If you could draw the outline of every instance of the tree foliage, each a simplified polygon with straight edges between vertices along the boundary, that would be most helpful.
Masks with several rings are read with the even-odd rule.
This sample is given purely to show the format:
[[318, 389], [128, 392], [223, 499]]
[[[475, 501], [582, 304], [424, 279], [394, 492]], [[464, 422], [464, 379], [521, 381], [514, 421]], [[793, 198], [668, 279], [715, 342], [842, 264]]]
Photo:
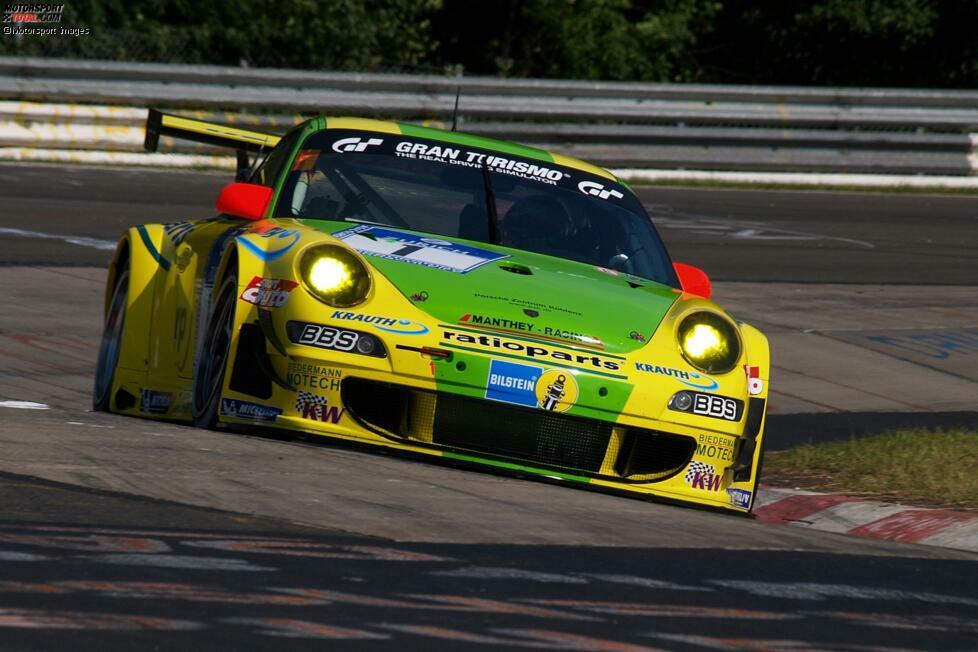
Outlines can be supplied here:
[[441, 41], [437, 53], [443, 63], [459, 61], [484, 73], [529, 77], [553, 77], [618, 80], [678, 81], [695, 77], [696, 63], [691, 53], [700, 35], [707, 34], [718, 4], [711, 0], [507, 0], [477, 4], [462, 0], [446, 0], [444, 8], [435, 18], [436, 33]]
[[972, 33], [978, 21], [978, 0], [553, 0], [293, 0], [75, 0], [65, 5], [65, 24], [90, 28], [90, 35], [72, 38], [29, 37], [0, 39], [0, 54], [82, 57], [100, 59], [221, 64], [322, 70], [463, 71], [469, 74], [590, 79], [736, 83], [948, 87], [978, 86], [978, 43]]
[[426, 62], [436, 45], [430, 29], [430, 16], [440, 5], [440, 0], [332, 0], [326, 3], [316, 0], [213, 0], [204, 3], [193, 0], [77, 0], [66, 4], [64, 23], [88, 27], [91, 32], [88, 36], [61, 39], [33, 38], [20, 45], [21, 52], [8, 36], [1, 42], [5, 53], [42, 54], [138, 61], [179, 62], [312, 69], [371, 69], [387, 65], [401, 68]]

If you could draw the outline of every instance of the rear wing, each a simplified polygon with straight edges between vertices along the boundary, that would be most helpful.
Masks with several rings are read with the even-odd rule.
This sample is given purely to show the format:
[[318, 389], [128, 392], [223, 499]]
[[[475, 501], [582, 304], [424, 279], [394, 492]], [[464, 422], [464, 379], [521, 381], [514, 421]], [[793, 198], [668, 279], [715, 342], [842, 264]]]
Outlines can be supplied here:
[[239, 177], [249, 167], [247, 152], [259, 152], [272, 148], [278, 143], [281, 137], [277, 135], [168, 114], [152, 108], [148, 111], [145, 134], [144, 148], [151, 152], [157, 152], [160, 136], [166, 136], [234, 149], [237, 153]]

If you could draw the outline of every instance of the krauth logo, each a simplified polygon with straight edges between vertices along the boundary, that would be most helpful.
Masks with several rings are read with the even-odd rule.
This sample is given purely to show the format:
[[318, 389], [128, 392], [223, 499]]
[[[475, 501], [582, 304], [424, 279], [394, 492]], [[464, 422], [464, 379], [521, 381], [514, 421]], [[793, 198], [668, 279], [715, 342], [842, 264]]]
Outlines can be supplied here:
[[719, 388], [719, 384], [715, 379], [693, 372], [667, 367], [645, 363], [636, 362], [635, 365], [636, 370], [648, 373], [670, 377], [687, 386], [711, 391]]
[[357, 137], [351, 137], [338, 140], [333, 143], [332, 148], [336, 153], [357, 152], [363, 152], [369, 146], [374, 146], [382, 144], [383, 140], [378, 138], [373, 138], [365, 139]]

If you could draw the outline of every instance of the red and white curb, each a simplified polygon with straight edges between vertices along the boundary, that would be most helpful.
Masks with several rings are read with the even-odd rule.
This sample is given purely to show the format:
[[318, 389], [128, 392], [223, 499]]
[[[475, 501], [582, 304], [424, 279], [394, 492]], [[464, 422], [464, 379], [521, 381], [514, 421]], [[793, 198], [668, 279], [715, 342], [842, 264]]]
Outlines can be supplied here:
[[917, 508], [885, 502], [869, 501], [845, 496], [769, 487], [762, 487], [756, 499], [753, 514], [759, 520], [772, 523], [782, 523], [857, 536], [928, 545], [978, 552], [978, 513], [938, 509]]

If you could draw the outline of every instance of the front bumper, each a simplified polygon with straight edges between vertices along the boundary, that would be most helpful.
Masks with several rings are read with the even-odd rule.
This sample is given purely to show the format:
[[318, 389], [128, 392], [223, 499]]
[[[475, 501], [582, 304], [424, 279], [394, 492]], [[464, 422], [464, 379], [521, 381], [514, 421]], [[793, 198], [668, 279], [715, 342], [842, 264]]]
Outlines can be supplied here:
[[[264, 335], [258, 355], [268, 359], [259, 366], [275, 379], [260, 403], [276, 407], [278, 413], [269, 425], [479, 465], [660, 498], [746, 512], [752, 505], [763, 430], [764, 400], [752, 400], [744, 416], [744, 433], [717, 432], [712, 419], [703, 424], [674, 422], [598, 409], [563, 414], [486, 399], [485, 389], [467, 387], [450, 379], [462, 369], [483, 363], [487, 357], [476, 352], [454, 351], [450, 358], [434, 358], [423, 353], [416, 338], [404, 339], [411, 344], [398, 347], [398, 338], [384, 338], [387, 356], [375, 357], [315, 349], [288, 341], [284, 316], [273, 321], [266, 315], [261, 321]], [[224, 395], [244, 401], [255, 401], [255, 395], [235, 393], [233, 373]], [[222, 414], [222, 422], [255, 424], [254, 416]]]

